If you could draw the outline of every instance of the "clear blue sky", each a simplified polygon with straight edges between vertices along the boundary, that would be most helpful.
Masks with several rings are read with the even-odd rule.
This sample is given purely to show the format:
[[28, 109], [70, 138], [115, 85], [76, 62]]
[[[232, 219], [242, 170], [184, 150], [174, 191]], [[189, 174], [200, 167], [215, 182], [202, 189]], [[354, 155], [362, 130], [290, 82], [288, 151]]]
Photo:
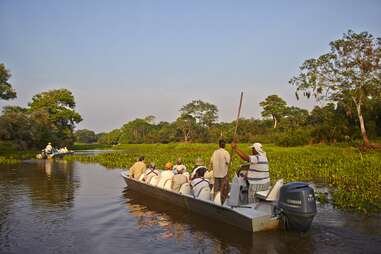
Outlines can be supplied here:
[[18, 99], [6, 102], [0, 101], [0, 107], [8, 104], [25, 106], [34, 94], [50, 89], [66, 87], [74, 93], [77, 103], [77, 109], [85, 119], [78, 128], [87, 128], [99, 131], [107, 131], [119, 127], [128, 120], [154, 114], [158, 120], [173, 121], [178, 114], [179, 108], [193, 99], [200, 99], [216, 104], [220, 111], [220, 121], [230, 121], [235, 118], [240, 90], [244, 91], [244, 103], [242, 113], [244, 117], [260, 117], [259, 103], [268, 95], [278, 94], [290, 104], [310, 109], [315, 102], [305, 100], [297, 101], [294, 96], [294, 90], [287, 82], [297, 72], [304, 59], [317, 56], [328, 51], [328, 42], [340, 38], [349, 28], [356, 32], [367, 31], [381, 38], [381, 1], [209, 1], [44, 1], [0, 0], [0, 59], [11, 71], [13, 76], [11, 81], [18, 94]]

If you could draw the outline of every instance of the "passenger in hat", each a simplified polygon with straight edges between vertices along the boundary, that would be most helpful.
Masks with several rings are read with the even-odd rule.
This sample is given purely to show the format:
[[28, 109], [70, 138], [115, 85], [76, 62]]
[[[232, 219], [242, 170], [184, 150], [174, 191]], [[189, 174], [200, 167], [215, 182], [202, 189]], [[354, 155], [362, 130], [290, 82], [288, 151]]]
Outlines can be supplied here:
[[187, 181], [189, 181], [188, 177], [184, 174], [185, 172], [185, 167], [177, 167], [176, 169], [175, 167], [176, 173], [172, 178], [172, 184], [171, 189], [174, 191], [179, 192], [182, 184], [189, 182]]
[[194, 178], [196, 173], [198, 169], [203, 168], [204, 168], [206, 173], [207, 169], [204, 163], [204, 160], [202, 158], [198, 157], [199, 158], [196, 158], [195, 162], [195, 166], [192, 171], [191, 175], [191, 179], [193, 179]]
[[173, 163], [171, 162], [167, 162], [164, 167], [164, 171], [163, 169], [160, 173], [160, 179], [157, 186], [161, 188], [163, 188], [167, 181], [168, 180], [172, 179], [173, 175], [172, 168], [173, 170]]
[[204, 178], [204, 175], [207, 170], [206, 167], [201, 167], [197, 169], [193, 178], [190, 184], [193, 192], [193, 195], [197, 198], [203, 188], [208, 188], [210, 192], [210, 184], [208, 180]]
[[173, 173], [176, 174], [177, 174], [178, 170], [183, 170], [185, 173], [186, 169], [186, 166], [182, 163], [182, 159], [181, 158], [177, 158], [176, 163], [173, 167]]
[[248, 193], [249, 197], [249, 203], [255, 203], [255, 194], [257, 191], [261, 191], [269, 189], [270, 185], [270, 179], [268, 162], [266, 154], [263, 148], [261, 143], [255, 143], [250, 147], [252, 151], [252, 155], [248, 155], [240, 149], [239, 149], [235, 143], [232, 143], [231, 146], [234, 151], [238, 154], [240, 158], [250, 163], [249, 169], [247, 173], [247, 179], [249, 183], [249, 189]]

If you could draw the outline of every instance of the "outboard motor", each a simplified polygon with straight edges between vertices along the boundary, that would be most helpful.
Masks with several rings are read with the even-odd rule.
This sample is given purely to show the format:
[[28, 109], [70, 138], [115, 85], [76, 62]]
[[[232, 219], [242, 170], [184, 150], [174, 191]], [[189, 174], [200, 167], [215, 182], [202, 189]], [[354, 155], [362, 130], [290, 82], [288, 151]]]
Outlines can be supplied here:
[[279, 196], [278, 207], [280, 209], [285, 228], [288, 230], [292, 230], [304, 232], [308, 230], [310, 227], [313, 219], [316, 214], [316, 203], [315, 199], [314, 190], [305, 183], [299, 182], [292, 182], [282, 186], [280, 190]]

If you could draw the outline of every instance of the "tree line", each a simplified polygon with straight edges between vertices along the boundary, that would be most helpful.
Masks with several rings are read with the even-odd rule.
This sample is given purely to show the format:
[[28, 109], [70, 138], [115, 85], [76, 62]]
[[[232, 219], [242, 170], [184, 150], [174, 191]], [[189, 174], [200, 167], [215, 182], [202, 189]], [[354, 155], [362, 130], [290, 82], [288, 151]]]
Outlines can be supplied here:
[[[296, 96], [314, 97], [318, 101], [324, 101], [324, 106], [316, 106], [312, 111], [288, 105], [279, 95], [271, 95], [259, 104], [262, 108], [262, 119], [240, 119], [238, 134], [240, 143], [257, 141], [287, 146], [291, 146], [316, 143], [352, 142], [360, 137], [366, 146], [371, 145], [369, 138], [381, 137], [381, 38], [375, 38], [367, 32], [357, 33], [349, 30], [343, 37], [330, 43], [330, 51], [316, 58], [307, 59], [300, 67], [299, 73], [290, 79], [289, 83], [296, 88]], [[72, 93], [66, 89], [58, 89], [34, 95], [27, 108], [4, 106], [0, 120], [0, 139], [11, 141], [23, 148], [39, 146], [49, 141], [62, 145], [71, 145], [74, 141], [85, 142], [98, 142], [103, 144], [136, 143], [204, 142], [214, 142], [222, 137], [228, 140], [232, 140], [234, 122], [218, 122], [218, 109], [216, 105], [200, 100], [194, 100], [179, 109], [179, 115], [174, 122], [155, 122], [155, 116], [140, 117], [124, 124], [121, 128], [105, 133], [96, 134], [90, 130], [79, 130], [73, 133], [76, 124], [83, 119], [75, 110], [75, 102]], [[0, 99], [8, 100], [16, 97], [16, 93], [9, 82], [10, 74], [4, 64], [0, 64]]]

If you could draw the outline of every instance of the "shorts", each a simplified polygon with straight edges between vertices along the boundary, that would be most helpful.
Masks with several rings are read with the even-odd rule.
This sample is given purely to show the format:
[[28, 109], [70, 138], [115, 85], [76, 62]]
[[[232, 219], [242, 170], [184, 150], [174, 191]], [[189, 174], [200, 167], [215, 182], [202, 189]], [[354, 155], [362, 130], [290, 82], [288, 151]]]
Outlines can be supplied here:
[[255, 203], [255, 194], [257, 191], [261, 191], [268, 190], [270, 187], [270, 182], [266, 182], [268, 183], [260, 184], [249, 184], [248, 197], [248, 202], [251, 203]]

